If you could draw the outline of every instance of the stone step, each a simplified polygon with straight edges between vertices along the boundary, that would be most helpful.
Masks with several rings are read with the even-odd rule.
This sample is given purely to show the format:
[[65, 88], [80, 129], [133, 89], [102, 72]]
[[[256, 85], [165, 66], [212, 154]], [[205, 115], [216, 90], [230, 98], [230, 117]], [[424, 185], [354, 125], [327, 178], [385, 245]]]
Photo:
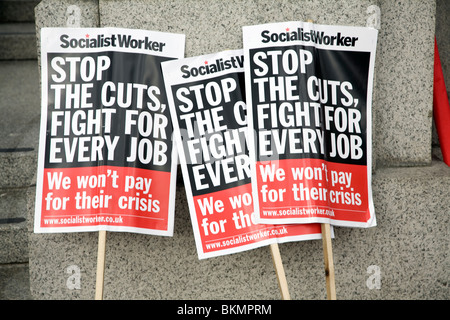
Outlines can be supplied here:
[[35, 59], [30, 61], [0, 61], [0, 149], [4, 151], [10, 149], [14, 149], [24, 151], [37, 148], [38, 138], [35, 131], [38, 128], [40, 120], [40, 85], [38, 64]]
[[0, 219], [0, 264], [20, 263], [27, 262], [29, 261], [28, 245], [27, 222], [25, 218], [21, 217], [20, 218], [6, 219]]
[[39, 73], [36, 59], [29, 61], [0, 61], [0, 113], [2, 116], [0, 118], [0, 189], [28, 187], [31, 183], [36, 171], [36, 165], [38, 148], [40, 119], [40, 102]]
[[21, 61], [0, 61], [0, 193], [0, 264], [28, 262], [27, 209], [29, 195], [27, 193], [30, 187], [34, 189], [37, 162], [40, 116], [40, 101], [39, 74], [37, 60], [25, 60]]
[[19, 263], [21, 264], [16, 264], [0, 265], [0, 300], [31, 300], [32, 298], [30, 293], [29, 276], [29, 268], [27, 263]]
[[0, 3], [0, 22], [32, 22], [35, 20], [34, 11], [35, 6], [41, 1], [38, 0], [2, 0]]
[[35, 24], [32, 22], [26, 22], [22, 23], [0, 23], [0, 60], [14, 60], [37, 59], [36, 38]]

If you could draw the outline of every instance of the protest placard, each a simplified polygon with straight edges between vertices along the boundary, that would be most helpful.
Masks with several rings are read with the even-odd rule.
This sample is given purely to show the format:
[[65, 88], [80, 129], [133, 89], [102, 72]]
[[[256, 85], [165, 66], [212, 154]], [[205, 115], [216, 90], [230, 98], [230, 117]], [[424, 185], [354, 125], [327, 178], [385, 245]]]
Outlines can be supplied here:
[[320, 224], [302, 225], [276, 225], [256, 224], [251, 182], [248, 143], [244, 86], [243, 50], [231, 50], [218, 53], [170, 61], [161, 63], [174, 129], [174, 139], [178, 149], [198, 255], [200, 259], [244, 251], [270, 244], [281, 242], [294, 241], [320, 238]]
[[177, 155], [172, 145], [172, 126], [160, 66], [160, 62], [184, 57], [185, 35], [118, 28], [42, 28], [41, 33], [42, 106], [34, 232], [40, 233], [94, 231], [100, 230], [133, 232], [169, 236], [173, 235], [173, 225]]
[[256, 222], [277, 224], [318, 222], [351, 227], [370, 227], [376, 224], [371, 188], [371, 174], [372, 166], [371, 151], [372, 131], [371, 104], [377, 30], [369, 28], [340, 26], [330, 26], [299, 22], [277, 23], [243, 27], [246, 96], [249, 134], [250, 163], [254, 198]]

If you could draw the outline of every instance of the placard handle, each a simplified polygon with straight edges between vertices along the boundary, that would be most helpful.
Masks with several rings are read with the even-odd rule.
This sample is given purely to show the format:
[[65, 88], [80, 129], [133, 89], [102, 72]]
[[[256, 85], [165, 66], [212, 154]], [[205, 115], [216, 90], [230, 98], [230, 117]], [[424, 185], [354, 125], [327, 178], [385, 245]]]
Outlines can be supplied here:
[[98, 245], [97, 268], [96, 283], [96, 287], [95, 300], [103, 300], [104, 277], [105, 265], [106, 243], [106, 231], [104, 230], [99, 230]]
[[277, 277], [279, 287], [281, 294], [283, 300], [290, 300], [290, 296], [288, 288], [288, 286], [283, 266], [279, 249], [278, 243], [273, 243], [275, 244], [270, 244], [270, 249], [275, 269]]

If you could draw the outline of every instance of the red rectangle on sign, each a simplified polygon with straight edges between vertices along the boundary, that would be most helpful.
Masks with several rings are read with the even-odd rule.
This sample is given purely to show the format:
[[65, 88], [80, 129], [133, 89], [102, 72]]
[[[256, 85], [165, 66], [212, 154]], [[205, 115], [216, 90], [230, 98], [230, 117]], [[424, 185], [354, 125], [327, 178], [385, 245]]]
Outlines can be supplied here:
[[256, 163], [258, 193], [258, 199], [261, 217], [267, 223], [272, 220], [277, 221], [299, 219], [297, 223], [303, 219], [307, 222], [307, 219], [326, 218], [334, 221], [346, 221], [366, 223], [371, 219], [369, 200], [367, 173], [367, 166], [362, 165], [346, 164], [329, 162], [319, 159], [288, 159], [279, 161], [261, 162]]
[[226, 250], [231, 250], [238, 247], [259, 243], [263, 244], [273, 239], [278, 239], [278, 242], [283, 242], [283, 239], [294, 238], [301, 239], [301, 237], [310, 238], [319, 238], [321, 234], [320, 224], [277, 225], [265, 224], [256, 224], [252, 196], [251, 184], [245, 184], [237, 187], [194, 197], [195, 210], [197, 217], [199, 232], [204, 254]]
[[101, 167], [44, 169], [40, 228], [51, 228], [105, 226], [146, 229], [152, 229], [164, 231], [168, 229], [168, 218], [169, 206], [170, 172], [166, 172], [128, 167], [99, 166]]

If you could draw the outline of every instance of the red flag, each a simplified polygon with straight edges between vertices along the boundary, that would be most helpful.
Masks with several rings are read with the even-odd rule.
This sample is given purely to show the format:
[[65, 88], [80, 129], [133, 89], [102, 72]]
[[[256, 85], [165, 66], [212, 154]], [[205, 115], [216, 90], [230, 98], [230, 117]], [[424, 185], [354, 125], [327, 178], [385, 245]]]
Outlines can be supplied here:
[[450, 106], [447, 93], [438, 50], [437, 42], [435, 37], [435, 49], [434, 72], [433, 106], [433, 111], [434, 119], [438, 135], [444, 162], [450, 167]]

